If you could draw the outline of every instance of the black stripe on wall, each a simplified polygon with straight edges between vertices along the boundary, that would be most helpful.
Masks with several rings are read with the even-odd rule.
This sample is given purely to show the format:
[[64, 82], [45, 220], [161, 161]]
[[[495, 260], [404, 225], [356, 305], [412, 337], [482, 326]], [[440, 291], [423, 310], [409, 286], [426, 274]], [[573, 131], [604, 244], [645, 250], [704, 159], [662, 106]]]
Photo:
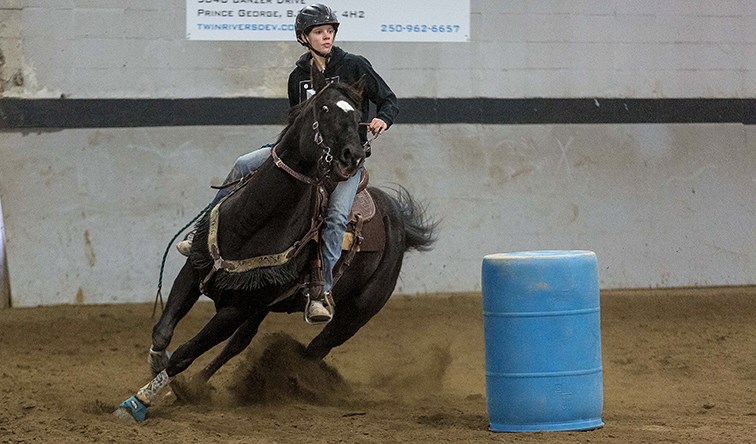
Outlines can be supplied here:
[[[569, 99], [543, 98], [521, 99], [471, 98], [408, 98], [399, 100], [400, 112], [398, 123], [412, 124], [563, 124], [692, 123], [733, 123], [756, 124], [756, 99]], [[4, 98], [0, 101], [0, 129], [46, 129], [126, 127], [248, 125], [276, 125], [285, 123], [288, 101], [284, 99], [248, 98], [144, 99], [30, 99]]]

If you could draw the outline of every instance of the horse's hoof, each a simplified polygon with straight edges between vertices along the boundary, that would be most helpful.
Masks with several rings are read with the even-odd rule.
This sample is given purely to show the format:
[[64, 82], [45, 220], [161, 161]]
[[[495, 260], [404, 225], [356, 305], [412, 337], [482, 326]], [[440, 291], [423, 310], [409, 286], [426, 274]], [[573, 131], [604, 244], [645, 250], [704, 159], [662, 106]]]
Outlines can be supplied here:
[[131, 410], [123, 407], [120, 407], [114, 411], [112, 415], [121, 421], [125, 423], [136, 424], [137, 422], [131, 414]]
[[134, 396], [132, 396], [120, 404], [118, 409], [112, 413], [113, 415], [124, 421], [141, 423], [145, 420], [146, 414], [147, 406]]
[[155, 377], [167, 367], [171, 354], [171, 353], [165, 350], [155, 351], [151, 348], [150, 349], [147, 361], [150, 367], [151, 374], [153, 378]]

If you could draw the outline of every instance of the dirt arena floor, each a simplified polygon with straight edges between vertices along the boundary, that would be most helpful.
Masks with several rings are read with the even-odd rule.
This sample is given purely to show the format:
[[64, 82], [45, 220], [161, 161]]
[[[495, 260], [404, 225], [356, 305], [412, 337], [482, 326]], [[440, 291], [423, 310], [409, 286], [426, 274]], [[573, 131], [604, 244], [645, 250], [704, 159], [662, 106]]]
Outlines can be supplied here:
[[[321, 367], [300, 360], [301, 346], [319, 330], [304, 323], [299, 315], [270, 315], [249, 350], [229, 363], [214, 378], [202, 401], [178, 402], [173, 391], [163, 396], [142, 425], [122, 424], [110, 414], [119, 403], [148, 381], [146, 361], [152, 323], [151, 305], [67, 306], [0, 310], [0, 443], [163, 443], [477, 443], [500, 442], [527, 443], [756, 443], [756, 287], [687, 290], [603, 292], [601, 302], [605, 428], [588, 432], [496, 433], [488, 431], [485, 395], [484, 337], [480, 294], [394, 297], [382, 312], [345, 345], [335, 350]], [[194, 334], [212, 314], [212, 305], [201, 302], [179, 327], [172, 348]], [[185, 372], [189, 376], [208, 362], [209, 353]]]

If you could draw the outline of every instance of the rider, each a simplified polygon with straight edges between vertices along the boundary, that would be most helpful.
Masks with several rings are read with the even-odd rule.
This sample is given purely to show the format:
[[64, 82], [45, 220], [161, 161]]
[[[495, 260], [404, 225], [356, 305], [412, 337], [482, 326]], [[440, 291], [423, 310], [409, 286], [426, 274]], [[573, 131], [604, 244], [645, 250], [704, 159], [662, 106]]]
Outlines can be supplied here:
[[[376, 115], [366, 127], [361, 126], [359, 132], [363, 145], [367, 140], [367, 129], [375, 136], [390, 128], [398, 113], [397, 98], [385, 81], [379, 76], [365, 57], [349, 53], [334, 45], [339, 23], [337, 16], [327, 5], [313, 4], [300, 10], [295, 20], [295, 30], [297, 41], [309, 50], [299, 58], [288, 80], [288, 99], [292, 107], [304, 101], [313, 94], [310, 78], [311, 64], [321, 70], [329, 82], [345, 82], [352, 85], [363, 79], [364, 85], [362, 104], [362, 121], [367, 123], [370, 101], [376, 105]], [[333, 269], [341, 254], [342, 239], [348, 222], [349, 215], [361, 177], [361, 171], [348, 179], [338, 183], [330, 197], [321, 237], [324, 283], [312, 282], [305, 312], [306, 321], [321, 323], [330, 321], [333, 315], [333, 308], [328, 302], [333, 283]], [[224, 183], [230, 183], [259, 168], [270, 155], [270, 148], [261, 148], [238, 158]], [[188, 256], [191, 246], [191, 236], [177, 245], [180, 252]], [[231, 187], [219, 190], [213, 202], [217, 202], [231, 191]]]

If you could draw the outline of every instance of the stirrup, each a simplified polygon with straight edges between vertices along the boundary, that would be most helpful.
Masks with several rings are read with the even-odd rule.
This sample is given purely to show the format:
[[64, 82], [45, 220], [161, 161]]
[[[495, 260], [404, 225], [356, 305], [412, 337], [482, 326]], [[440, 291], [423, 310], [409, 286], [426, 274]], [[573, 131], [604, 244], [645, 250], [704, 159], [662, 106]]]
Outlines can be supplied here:
[[324, 295], [323, 299], [312, 299], [308, 293], [306, 294], [307, 302], [304, 311], [304, 318], [307, 323], [313, 325], [326, 324], [332, 320], [335, 307], [331, 293], [327, 291]]

